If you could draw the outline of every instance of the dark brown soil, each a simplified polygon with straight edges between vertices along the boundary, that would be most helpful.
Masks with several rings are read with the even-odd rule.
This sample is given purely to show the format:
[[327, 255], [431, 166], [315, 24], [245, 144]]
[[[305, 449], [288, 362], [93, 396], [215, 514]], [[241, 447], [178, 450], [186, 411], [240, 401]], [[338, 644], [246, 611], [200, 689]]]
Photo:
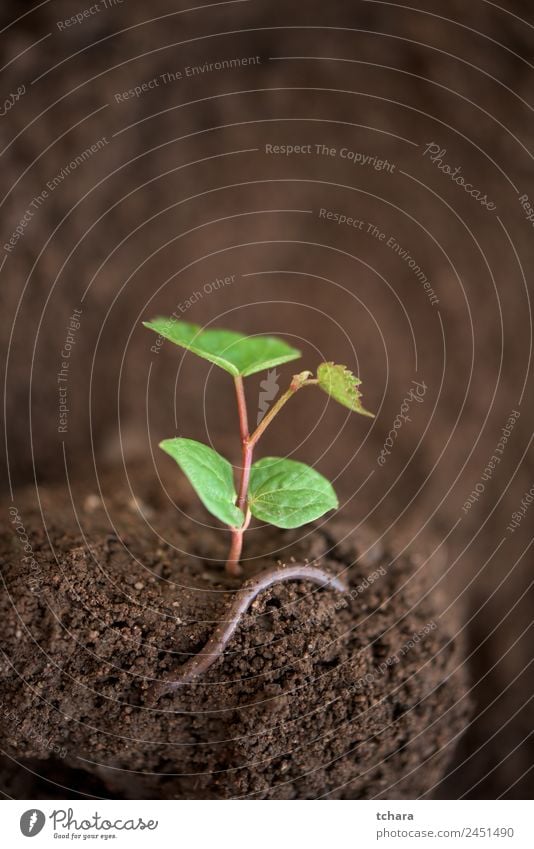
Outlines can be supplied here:
[[[200, 798], [258, 797], [263, 798], [412, 798], [434, 791], [470, 714], [457, 623], [442, 612], [449, 604], [436, 580], [444, 569], [443, 557], [399, 553], [339, 520], [302, 531], [251, 530], [247, 541], [248, 575], [284, 560], [313, 561], [348, 580], [350, 592], [346, 595], [302, 581], [281, 584], [261, 594], [243, 619], [225, 654], [202, 678], [153, 704], [154, 685], [201, 649], [241, 583], [226, 576], [216, 558], [224, 558], [227, 533], [194, 524], [205, 519], [202, 509], [188, 503], [188, 489], [178, 491], [177, 502], [188, 516], [165, 504], [142, 472], [134, 484], [136, 503], [126, 491], [121, 475], [110, 475], [101, 482], [103, 502], [95, 489], [74, 488], [71, 501], [65, 489], [40, 489], [40, 509], [31, 490], [17, 496], [17, 525], [8, 521], [1, 538], [3, 591], [1, 604], [0, 635], [3, 644], [1, 725], [6, 752], [26, 769], [47, 777], [56, 793], [127, 797]], [[8, 774], [3, 788], [21, 798], [37, 789], [29, 771], [26, 790]]]

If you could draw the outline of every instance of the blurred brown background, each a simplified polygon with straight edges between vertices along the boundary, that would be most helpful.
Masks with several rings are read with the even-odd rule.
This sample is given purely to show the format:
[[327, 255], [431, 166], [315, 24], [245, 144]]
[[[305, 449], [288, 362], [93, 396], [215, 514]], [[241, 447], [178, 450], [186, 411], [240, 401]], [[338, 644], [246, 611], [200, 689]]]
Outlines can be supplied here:
[[[249, 333], [278, 333], [303, 349], [303, 368], [324, 358], [344, 361], [362, 377], [365, 405], [378, 413], [375, 421], [351, 418], [312, 393], [298, 400], [265, 436], [264, 452], [293, 452], [334, 478], [354, 524], [365, 521], [413, 542], [430, 532], [449, 546], [449, 569], [442, 579], [469, 608], [466, 624], [477, 713], [457, 752], [454, 768], [436, 792], [439, 796], [525, 797], [532, 791], [531, 511], [513, 533], [506, 529], [533, 482], [530, 280], [534, 243], [522, 195], [534, 204], [532, 103], [534, 24], [531, 4], [438, 0], [406, 6], [385, 2], [280, 3], [255, 1], [208, 4], [189, 12], [185, 3], [101, 2], [92, 7], [53, 0], [32, 10], [28, 3], [2, 5], [2, 225], [1, 288], [7, 460], [4, 490], [95, 474], [105, 463], [149, 459], [158, 440], [178, 433], [207, 439], [237, 459], [236, 424], [228, 378], [165, 344], [157, 355], [141, 320], [177, 310], [188, 321], [226, 326]], [[58, 381], [69, 316], [82, 310], [68, 366], [68, 427], [58, 434]], [[384, 466], [376, 461], [413, 381], [426, 384], [424, 402], [413, 403]], [[482, 478], [512, 412], [520, 413], [494, 471]], [[302, 145], [309, 153], [268, 153], [265, 145]], [[361, 228], [321, 217], [322, 209], [360, 220]], [[248, 382], [251, 411], [258, 404], [259, 378]], [[462, 506], [481, 481], [485, 490], [467, 511]], [[426, 276], [438, 302], [432, 302], [416, 267]], [[431, 143], [442, 153], [434, 163], [425, 151]], [[462, 175], [478, 198], [453, 180]], [[280, 387], [291, 376], [291, 367], [281, 370]], [[8, 244], [26, 214], [21, 236]]]

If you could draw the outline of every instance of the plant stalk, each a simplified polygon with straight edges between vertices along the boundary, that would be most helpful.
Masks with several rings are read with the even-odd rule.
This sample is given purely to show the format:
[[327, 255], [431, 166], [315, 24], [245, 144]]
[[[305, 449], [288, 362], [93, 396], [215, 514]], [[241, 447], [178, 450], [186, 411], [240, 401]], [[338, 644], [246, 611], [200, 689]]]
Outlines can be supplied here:
[[242, 463], [237, 502], [237, 506], [245, 513], [252, 458], [253, 447], [250, 443], [250, 439], [247, 410], [244, 389], [243, 380], [241, 376], [234, 377], [238, 409], [242, 454]]
[[238, 576], [241, 574], [242, 570], [239, 562], [241, 554], [243, 542], [243, 529], [239, 529], [231, 528], [231, 543], [225, 566], [227, 573], [233, 576]]
[[242, 549], [244, 532], [250, 521], [250, 514], [247, 507], [247, 499], [253, 448], [249, 440], [249, 432], [248, 417], [242, 376], [235, 376], [234, 381], [236, 393], [242, 452], [242, 460], [237, 502], [236, 504], [246, 517], [242, 528], [231, 528], [232, 539], [230, 549], [226, 563], [226, 569], [229, 574], [238, 575], [242, 572], [239, 563]]
[[241, 376], [235, 376], [234, 381], [236, 393], [242, 452], [242, 460], [238, 494], [236, 505], [244, 513], [245, 519], [242, 528], [231, 528], [231, 544], [226, 563], [226, 572], [237, 577], [242, 571], [239, 562], [242, 550], [244, 532], [250, 523], [251, 515], [248, 506], [248, 492], [253, 454], [254, 447], [263, 433], [274, 418], [291, 397], [303, 386], [317, 384], [317, 379], [301, 379], [296, 375], [288, 388], [266, 414], [252, 435], [250, 434], [243, 380]]

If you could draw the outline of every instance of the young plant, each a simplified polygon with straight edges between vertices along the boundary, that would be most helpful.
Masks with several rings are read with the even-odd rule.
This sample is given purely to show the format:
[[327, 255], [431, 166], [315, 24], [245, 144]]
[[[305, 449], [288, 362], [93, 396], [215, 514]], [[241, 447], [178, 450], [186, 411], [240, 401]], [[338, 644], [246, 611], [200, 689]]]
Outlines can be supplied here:
[[203, 330], [200, 326], [168, 318], [156, 318], [143, 324], [162, 337], [220, 367], [233, 377], [236, 395], [242, 454], [237, 492], [235, 485], [233, 468], [228, 461], [209, 446], [189, 438], [164, 439], [159, 446], [174, 459], [189, 480], [203, 504], [214, 516], [230, 528], [231, 544], [226, 563], [226, 570], [236, 576], [242, 571], [239, 565], [244, 534], [253, 517], [283, 529], [296, 528], [314, 520], [339, 505], [332, 483], [314, 469], [303, 463], [279, 457], [265, 457], [253, 463], [253, 454], [260, 437], [291, 397], [304, 387], [317, 386], [342, 405], [363, 415], [374, 416], [361, 405], [360, 380], [344, 366], [328, 362], [320, 364], [314, 377], [311, 371], [303, 371], [294, 375], [287, 389], [267, 412], [254, 431], [250, 433], [243, 379], [260, 371], [271, 369], [301, 357], [301, 352], [276, 337], [266, 336], [247, 337], [237, 332], [219, 329]]

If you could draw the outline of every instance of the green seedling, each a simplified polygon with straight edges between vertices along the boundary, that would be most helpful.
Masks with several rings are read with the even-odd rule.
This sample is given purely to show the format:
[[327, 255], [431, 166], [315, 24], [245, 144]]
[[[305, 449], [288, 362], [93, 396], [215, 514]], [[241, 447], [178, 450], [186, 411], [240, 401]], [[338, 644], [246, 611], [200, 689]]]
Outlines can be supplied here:
[[254, 431], [250, 433], [244, 387], [244, 378], [261, 371], [271, 369], [299, 358], [302, 353], [279, 338], [268, 336], [248, 337], [233, 331], [218, 329], [204, 330], [196, 325], [168, 318], [157, 318], [143, 324], [164, 338], [225, 370], [234, 380], [238, 413], [242, 454], [237, 491], [232, 465], [210, 446], [188, 438], [164, 439], [159, 446], [173, 458], [185, 474], [207, 510], [228, 527], [231, 533], [231, 543], [226, 565], [227, 572], [239, 575], [244, 532], [249, 526], [252, 517], [284, 529], [299, 527], [318, 518], [338, 506], [337, 496], [330, 482], [316, 470], [303, 463], [279, 457], [265, 457], [253, 463], [253, 453], [261, 436], [291, 397], [305, 387], [317, 386], [335, 400], [352, 411], [373, 417], [361, 404], [360, 380], [343, 365], [326, 362], [320, 364], [314, 377], [311, 371], [303, 371], [293, 376], [288, 388], [266, 413]]

